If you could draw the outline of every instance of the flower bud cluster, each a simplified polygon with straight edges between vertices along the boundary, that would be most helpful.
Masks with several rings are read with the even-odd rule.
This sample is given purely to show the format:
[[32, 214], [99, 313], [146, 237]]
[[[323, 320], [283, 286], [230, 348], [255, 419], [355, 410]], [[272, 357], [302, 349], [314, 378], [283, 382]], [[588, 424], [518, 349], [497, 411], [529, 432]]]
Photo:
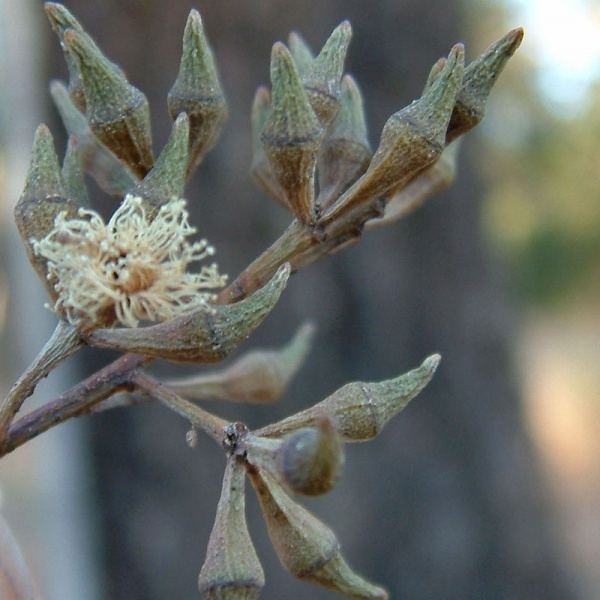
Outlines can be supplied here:
[[[440, 361], [439, 355], [430, 356], [416, 369], [384, 382], [347, 384], [314, 406], [252, 432], [242, 423], [229, 424], [189, 401], [206, 399], [265, 404], [278, 399], [308, 353], [313, 328], [305, 325], [284, 349], [253, 351], [221, 371], [160, 383], [140, 368], [153, 359], [198, 363], [219, 362], [236, 349], [264, 320], [277, 303], [292, 271], [357, 240], [364, 226], [386, 225], [418, 206], [429, 195], [449, 184], [455, 171], [457, 138], [481, 121], [491, 88], [521, 41], [523, 30], [513, 30], [465, 67], [464, 47], [459, 43], [433, 65], [421, 96], [388, 118], [373, 153], [369, 142], [362, 94], [354, 78], [343, 71], [353, 29], [347, 21], [335, 28], [316, 56], [297, 32], [290, 34], [288, 46], [278, 41], [271, 50], [271, 89], [258, 87], [251, 112], [253, 151], [251, 174], [255, 182], [295, 217], [287, 231], [226, 289], [216, 293], [227, 282], [214, 263], [191, 273], [188, 266], [215, 254], [206, 240], [189, 241], [197, 230], [189, 224], [185, 196], [185, 183], [220, 136], [228, 111], [216, 64], [199, 12], [192, 10], [184, 30], [180, 68], [166, 100], [173, 123], [169, 140], [154, 159], [148, 100], [108, 58], [64, 5], [48, 2], [45, 9], [64, 51], [69, 74], [69, 83], [52, 82], [50, 92], [70, 137], [62, 166], [47, 126], [38, 127], [24, 190], [15, 208], [15, 219], [30, 262], [44, 283], [60, 323], [54, 335], [0, 406], [0, 451], [6, 451], [12, 420], [39, 380], [83, 344], [131, 353], [81, 384], [91, 400], [85, 411], [120, 390], [143, 392], [145, 397], [157, 400], [190, 420], [189, 445], [193, 447], [200, 429], [222, 444], [228, 456], [220, 501], [198, 583], [203, 599], [256, 600], [260, 595], [265, 578], [245, 522], [245, 479], [248, 474], [259, 501], [271, 540], [284, 567], [297, 577], [357, 599], [388, 599], [387, 591], [356, 574], [344, 560], [334, 532], [294, 500], [292, 494], [314, 496], [331, 491], [342, 473], [345, 443], [371, 440], [429, 383]], [[124, 198], [106, 222], [90, 205], [83, 175], [90, 174], [105, 192]], [[51, 409], [26, 429], [47, 428], [53, 414]], [[69, 411], [61, 407], [56, 422]]]

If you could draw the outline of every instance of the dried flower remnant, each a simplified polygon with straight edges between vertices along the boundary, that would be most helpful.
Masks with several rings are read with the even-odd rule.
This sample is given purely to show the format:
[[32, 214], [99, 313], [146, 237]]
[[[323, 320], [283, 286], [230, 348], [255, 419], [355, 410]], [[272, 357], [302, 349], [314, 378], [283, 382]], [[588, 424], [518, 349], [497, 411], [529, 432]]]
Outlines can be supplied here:
[[107, 223], [93, 210], [78, 209], [79, 218], [69, 219], [64, 212], [57, 216], [54, 228], [46, 237], [35, 242], [36, 253], [48, 261], [49, 274], [57, 280], [56, 289], [59, 295], [53, 309], [66, 317], [69, 322], [83, 328], [113, 323], [115, 319], [125, 327], [136, 327], [140, 321], [162, 321], [176, 317], [202, 306], [211, 311], [210, 302], [214, 300], [214, 294], [207, 291], [224, 286], [227, 276], [220, 275], [216, 265], [203, 266], [199, 273], [187, 273], [187, 267], [191, 262], [200, 261], [214, 254], [214, 249], [206, 240], [190, 243], [186, 239], [197, 230], [189, 224], [184, 199], [174, 199], [160, 208], [154, 221], [149, 222], [140, 197], [128, 195]]

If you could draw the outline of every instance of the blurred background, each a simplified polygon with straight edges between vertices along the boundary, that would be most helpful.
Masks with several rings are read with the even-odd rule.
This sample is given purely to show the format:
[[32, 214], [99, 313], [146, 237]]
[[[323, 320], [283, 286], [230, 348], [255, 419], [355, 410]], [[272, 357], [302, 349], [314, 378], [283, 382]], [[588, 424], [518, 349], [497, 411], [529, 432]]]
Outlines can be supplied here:
[[[361, 243], [294, 276], [274, 313], [242, 348], [283, 345], [308, 318], [319, 326], [315, 347], [281, 402], [271, 407], [210, 406], [217, 414], [258, 426], [315, 403], [347, 381], [386, 379], [416, 365], [425, 356], [438, 350], [444, 358], [433, 382], [375, 442], [347, 447], [346, 473], [330, 495], [303, 502], [337, 532], [349, 562], [366, 576], [387, 586], [393, 599], [591, 599], [600, 597], [600, 268], [600, 3], [593, 0], [385, 0], [367, 3], [357, 0], [230, 0], [165, 3], [158, 0], [73, 0], [66, 2], [110, 58], [124, 67], [132, 82], [146, 92], [152, 108], [156, 150], [162, 146], [170, 129], [165, 100], [178, 68], [182, 30], [190, 7], [199, 8], [216, 55], [231, 114], [220, 143], [208, 157], [187, 191], [193, 221], [217, 248], [221, 271], [235, 275], [285, 228], [290, 216], [254, 188], [246, 172], [250, 163], [249, 109], [256, 85], [267, 82], [270, 45], [296, 28], [317, 51], [337, 22], [349, 17], [355, 29], [347, 66], [363, 89], [373, 146], [387, 117], [419, 94], [431, 64], [457, 41], [465, 41], [469, 60], [514, 26], [525, 25], [525, 41], [494, 89], [485, 121], [464, 141], [457, 183], [399, 224], [366, 235]], [[47, 600], [197, 598], [196, 584], [221, 487], [223, 453], [202, 436], [193, 451], [185, 443], [186, 422], [160, 407], [151, 405], [110, 412], [57, 427], [1, 461], [2, 507]], [[5, 393], [51, 332], [54, 322], [15, 231], [11, 211], [22, 189], [35, 126], [48, 122], [61, 149], [65, 136], [48, 96], [47, 81], [67, 77], [62, 55], [38, 0], [0, 0], [0, 392]], [[250, 528], [267, 575], [265, 598], [334, 598], [333, 594], [293, 580], [278, 564], [251, 492], [248, 501]], [[110, 360], [110, 354], [85, 351], [52, 374], [25, 407], [34, 407]], [[155, 364], [156, 373], [190, 372], [194, 369]], [[112, 208], [90, 180], [90, 187], [103, 212]]]

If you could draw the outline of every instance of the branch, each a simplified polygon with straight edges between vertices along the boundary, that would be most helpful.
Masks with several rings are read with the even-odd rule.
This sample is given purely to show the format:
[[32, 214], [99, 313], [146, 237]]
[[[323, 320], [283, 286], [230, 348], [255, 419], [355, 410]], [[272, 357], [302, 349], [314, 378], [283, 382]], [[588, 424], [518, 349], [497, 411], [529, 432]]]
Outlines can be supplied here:
[[17, 413], [26, 399], [31, 396], [40, 380], [44, 378], [61, 362], [81, 347], [83, 343], [76, 329], [71, 325], [63, 321], [60, 321], [49, 339], [31, 364], [13, 386], [0, 406], [0, 446], [4, 446], [6, 433]]
[[193, 427], [202, 430], [215, 440], [220, 446], [223, 442], [225, 432], [228, 422], [212, 414], [184, 399], [152, 377], [142, 372], [136, 372], [131, 379], [132, 383], [138, 388], [190, 421]]
[[9, 430], [4, 444], [0, 451], [0, 457], [6, 454], [51, 428], [73, 417], [84, 415], [90, 413], [94, 406], [118, 391], [131, 388], [131, 378], [136, 369], [149, 362], [149, 358], [139, 355], [127, 354], [103, 368], [61, 395], [57, 398], [13, 423]]

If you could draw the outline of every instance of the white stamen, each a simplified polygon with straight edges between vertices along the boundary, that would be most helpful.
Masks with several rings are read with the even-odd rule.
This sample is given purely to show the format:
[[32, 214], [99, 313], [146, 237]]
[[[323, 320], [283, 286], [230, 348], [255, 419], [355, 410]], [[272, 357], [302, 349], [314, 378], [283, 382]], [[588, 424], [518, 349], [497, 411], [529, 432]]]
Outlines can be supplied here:
[[56, 287], [59, 296], [53, 309], [64, 314], [72, 324], [88, 326], [98, 324], [102, 316], [114, 312], [118, 321], [125, 326], [136, 327], [141, 320], [164, 321], [199, 308], [214, 312], [208, 303], [214, 301], [215, 295], [205, 291], [221, 287], [225, 284], [226, 277], [219, 274], [216, 265], [205, 266], [196, 274], [186, 272], [188, 264], [214, 254], [214, 248], [204, 240], [192, 244], [186, 239], [196, 231], [190, 226], [184, 200], [174, 199], [162, 206], [154, 220], [148, 222], [141, 198], [128, 195], [106, 225], [98, 213], [82, 208], [77, 212], [81, 219], [67, 219], [64, 212], [56, 217], [54, 228], [45, 238], [34, 243], [34, 252], [47, 259], [49, 277], [58, 279]]

